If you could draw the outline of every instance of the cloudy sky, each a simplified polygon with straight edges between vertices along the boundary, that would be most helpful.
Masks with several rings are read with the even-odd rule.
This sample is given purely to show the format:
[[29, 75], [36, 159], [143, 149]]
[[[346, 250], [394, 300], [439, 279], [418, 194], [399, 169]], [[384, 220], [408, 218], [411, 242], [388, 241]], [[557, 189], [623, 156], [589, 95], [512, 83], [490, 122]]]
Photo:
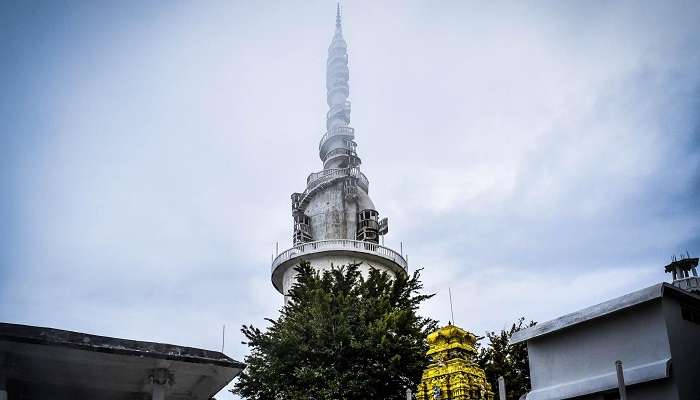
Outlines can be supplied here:
[[[0, 321], [53, 327], [104, 335], [219, 349], [222, 324], [227, 326], [226, 353], [240, 361], [246, 353], [238, 327], [275, 316], [283, 300], [270, 284], [270, 257], [277, 241], [283, 250], [291, 245], [290, 193], [304, 189], [306, 175], [321, 168], [316, 146], [325, 126], [325, 56], [334, 28], [334, 1], [263, 2], [4, 1], [0, 11]], [[414, 1], [352, 1], [344, 3], [344, 31], [350, 54], [352, 120], [373, 202], [391, 222], [386, 244], [398, 248], [402, 241], [412, 268], [423, 267], [426, 289], [437, 294], [422, 311], [446, 324], [450, 317], [447, 289], [452, 287], [456, 323], [477, 333], [500, 329], [522, 315], [540, 322], [666, 279], [662, 268], [675, 252], [700, 253], [700, 4], [696, 2], [542, 2], [486, 3]]]

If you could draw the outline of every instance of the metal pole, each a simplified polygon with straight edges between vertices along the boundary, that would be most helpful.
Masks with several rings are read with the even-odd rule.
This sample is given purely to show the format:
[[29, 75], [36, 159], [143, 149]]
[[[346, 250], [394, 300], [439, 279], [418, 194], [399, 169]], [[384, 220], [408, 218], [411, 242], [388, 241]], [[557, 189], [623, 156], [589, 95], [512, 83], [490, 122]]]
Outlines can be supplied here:
[[506, 393], [504, 377], [499, 375], [498, 380], [498, 385], [499, 399], [502, 400], [506, 400]]
[[626, 386], [625, 386], [623, 369], [622, 362], [618, 359], [615, 363], [618, 385], [620, 400], [626, 400], [628, 399], [626, 391]]
[[224, 352], [225, 340], [225, 323], [222, 327], [222, 348], [221, 352], [223, 353]]

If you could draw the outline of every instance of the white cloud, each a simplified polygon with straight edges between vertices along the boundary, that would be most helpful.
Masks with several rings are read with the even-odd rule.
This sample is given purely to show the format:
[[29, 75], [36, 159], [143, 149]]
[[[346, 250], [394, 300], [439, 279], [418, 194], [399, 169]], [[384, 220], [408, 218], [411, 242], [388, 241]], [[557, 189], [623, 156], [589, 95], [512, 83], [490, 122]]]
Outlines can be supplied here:
[[[446, 289], [452, 287], [457, 322], [478, 333], [502, 328], [521, 315], [541, 321], [665, 279], [661, 267], [671, 254], [698, 242], [698, 90], [700, 86], [696, 3], [657, 3], [493, 5], [358, 2], [345, 4], [345, 31], [350, 53], [352, 120], [374, 204], [391, 219], [387, 244], [398, 248], [401, 240], [413, 266], [424, 266], [426, 290], [439, 293], [423, 310], [444, 322], [449, 319]], [[142, 10], [137, 19], [126, 9], [106, 11], [87, 5], [45, 38], [37, 20], [28, 20], [46, 49], [27, 56], [27, 67], [36, 68], [31, 99], [12, 99], [21, 125], [39, 128], [28, 137], [16, 135], [23, 145], [13, 159], [13, 212], [20, 224], [3, 250], [0, 320], [218, 349], [221, 325], [227, 324], [227, 353], [241, 359], [246, 352], [237, 329], [243, 323], [263, 324], [283, 302], [269, 282], [269, 260], [276, 241], [282, 249], [291, 244], [290, 193], [302, 190], [307, 174], [321, 167], [316, 152], [326, 113], [324, 86], [325, 51], [333, 29], [334, 3], [234, 4], [224, 2]], [[34, 48], [31, 38], [17, 45]], [[31, 119], [19, 112], [32, 109]]]

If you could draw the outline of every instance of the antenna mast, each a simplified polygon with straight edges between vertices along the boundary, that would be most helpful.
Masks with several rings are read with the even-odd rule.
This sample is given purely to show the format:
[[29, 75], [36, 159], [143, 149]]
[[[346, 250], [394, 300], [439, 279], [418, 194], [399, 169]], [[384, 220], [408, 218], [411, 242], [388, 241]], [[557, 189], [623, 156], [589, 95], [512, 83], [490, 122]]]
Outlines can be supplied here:
[[225, 323], [222, 327], [222, 345], [221, 350], [222, 354], [224, 352], [225, 338]]

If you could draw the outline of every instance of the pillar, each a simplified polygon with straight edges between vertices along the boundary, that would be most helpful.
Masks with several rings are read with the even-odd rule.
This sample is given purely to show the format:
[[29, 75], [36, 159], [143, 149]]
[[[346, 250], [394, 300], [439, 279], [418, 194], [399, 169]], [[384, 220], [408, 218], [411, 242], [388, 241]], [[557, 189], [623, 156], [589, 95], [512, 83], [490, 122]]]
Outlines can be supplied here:
[[0, 353], [0, 400], [8, 400], [7, 386], [7, 380], [6, 371], [8, 366], [6, 364], [6, 359], [7, 357], [5, 353]]
[[165, 400], [166, 386], [171, 386], [174, 382], [174, 376], [168, 369], [162, 368], [158, 368], [150, 371], [149, 376], [149, 380], [151, 385], [152, 395], [152, 400]]
[[165, 400], [165, 390], [164, 385], [158, 384], [154, 384], [152, 392], [152, 400]]

